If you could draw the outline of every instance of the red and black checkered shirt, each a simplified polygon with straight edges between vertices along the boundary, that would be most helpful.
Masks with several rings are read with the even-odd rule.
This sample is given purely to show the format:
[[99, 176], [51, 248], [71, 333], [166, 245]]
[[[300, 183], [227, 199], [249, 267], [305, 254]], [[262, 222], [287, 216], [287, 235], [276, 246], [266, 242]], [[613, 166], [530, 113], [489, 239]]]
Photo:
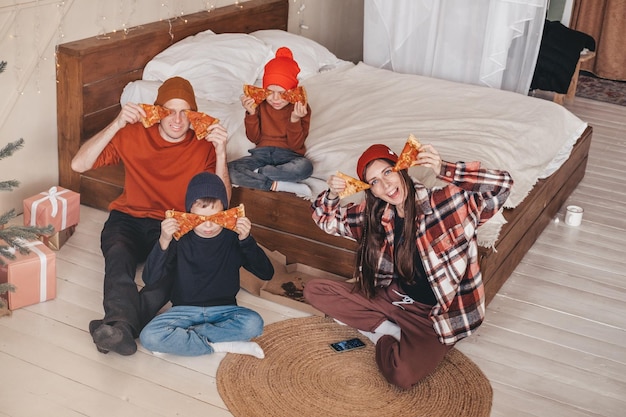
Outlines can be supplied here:
[[[433, 306], [430, 316], [441, 343], [451, 345], [468, 336], [483, 322], [485, 310], [485, 295], [478, 259], [478, 247], [476, 239], [476, 229], [499, 211], [508, 197], [513, 183], [512, 177], [505, 171], [482, 169], [479, 162], [464, 163], [460, 162], [455, 163], [443, 162], [439, 178], [449, 183], [446, 187], [428, 189], [416, 181], [416, 204], [419, 208], [416, 223], [416, 244], [437, 303]], [[365, 202], [340, 206], [339, 199], [329, 200], [326, 191], [320, 194], [312, 206], [312, 217], [318, 226], [327, 233], [354, 239], [361, 239]], [[376, 286], [388, 286], [394, 278], [394, 225], [395, 209], [388, 204], [380, 220], [386, 233], [375, 275]]]

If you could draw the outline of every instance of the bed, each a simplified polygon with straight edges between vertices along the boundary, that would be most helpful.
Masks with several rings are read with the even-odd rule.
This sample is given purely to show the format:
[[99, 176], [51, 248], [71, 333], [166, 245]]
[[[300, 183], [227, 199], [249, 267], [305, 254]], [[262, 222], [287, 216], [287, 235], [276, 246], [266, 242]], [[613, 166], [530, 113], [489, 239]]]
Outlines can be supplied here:
[[[110, 202], [122, 192], [124, 167], [108, 167], [77, 174], [70, 169], [70, 161], [82, 143], [114, 119], [124, 101], [152, 102], [162, 79], [173, 73], [193, 80], [200, 110], [219, 118], [229, 131], [228, 160], [245, 155], [250, 146], [243, 129], [243, 110], [237, 98], [244, 78], [246, 83], [259, 83], [264, 60], [270, 59], [277, 46], [287, 44], [302, 67], [301, 84], [306, 87], [312, 111], [311, 131], [307, 143], [307, 155], [314, 163], [314, 174], [307, 182], [314, 195], [325, 188], [325, 178], [338, 170], [354, 176], [357, 157], [370, 143], [385, 143], [399, 153], [409, 133], [415, 134], [423, 143], [432, 143], [446, 160], [479, 160], [486, 166], [509, 170], [517, 182], [503, 212], [479, 230], [481, 264], [488, 303], [490, 301], [584, 175], [593, 129], [562, 107], [551, 102], [504, 91], [387, 71], [366, 65], [342, 61], [314, 42], [286, 32], [289, 0], [253, 0], [142, 26], [133, 31], [113, 33], [106, 40], [95, 37], [58, 45], [57, 115], [58, 119], [59, 185], [81, 193], [81, 203], [105, 210]], [[298, 263], [346, 278], [352, 276], [355, 242], [323, 233], [310, 221], [310, 200], [296, 195], [234, 187], [232, 204], [243, 203], [254, 225], [253, 234], [266, 249], [283, 253], [288, 263]], [[192, 56], [222, 67], [200, 66], [200, 72], [182, 58], [187, 50], [200, 51]], [[415, 167], [410, 173], [431, 186], [441, 186], [435, 178]], [[239, 65], [234, 69], [218, 58], [233, 53]], [[194, 77], [214, 77], [206, 89]], [[211, 47], [196, 47], [208, 40]]]

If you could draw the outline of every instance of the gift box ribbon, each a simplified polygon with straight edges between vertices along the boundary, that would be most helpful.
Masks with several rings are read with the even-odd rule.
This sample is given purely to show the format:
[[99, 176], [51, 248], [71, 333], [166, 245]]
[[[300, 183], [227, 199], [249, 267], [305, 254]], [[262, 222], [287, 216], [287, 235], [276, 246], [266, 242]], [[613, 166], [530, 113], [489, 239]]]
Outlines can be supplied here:
[[62, 211], [62, 215], [61, 222], [62, 220], [61, 230], [66, 229], [67, 215], [67, 199], [60, 196], [60, 195], [70, 191], [66, 189], [59, 191], [54, 185], [46, 192], [39, 193], [45, 196], [44, 197], [34, 201], [32, 204], [30, 222], [30, 226], [36, 226], [36, 217], [38, 205], [46, 201], [50, 201], [52, 207], [51, 216], [56, 217], [58, 213], [58, 202], [61, 201]]
[[[45, 253], [34, 246], [40, 245], [44, 244], [40, 241], [22, 241], [21, 244], [26, 247], [37, 255], [39, 259], [40, 263], [40, 270], [39, 274], [40, 286], [40, 302], [43, 302], [47, 300], [47, 258]], [[13, 247], [9, 247], [9, 253], [15, 254], [17, 250]]]

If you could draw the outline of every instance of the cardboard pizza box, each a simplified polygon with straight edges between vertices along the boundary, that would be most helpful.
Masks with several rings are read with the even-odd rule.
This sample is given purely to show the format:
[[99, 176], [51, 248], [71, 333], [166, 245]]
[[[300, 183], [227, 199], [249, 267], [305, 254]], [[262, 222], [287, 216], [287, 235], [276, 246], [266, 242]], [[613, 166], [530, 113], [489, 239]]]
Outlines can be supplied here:
[[296, 263], [287, 265], [286, 264], [284, 269], [274, 275], [272, 280], [265, 282], [260, 292], [260, 297], [286, 306], [315, 315], [324, 316], [325, 314], [307, 303], [303, 295], [303, 291], [308, 281], [317, 278], [323, 278], [341, 281], [346, 281], [345, 277], [334, 275], [329, 273], [303, 264]]
[[241, 287], [245, 290], [260, 297], [297, 310], [323, 316], [324, 314], [307, 303], [302, 294], [303, 289], [307, 282], [314, 278], [328, 278], [342, 281], [346, 279], [340, 276], [331, 274], [306, 265], [296, 263], [287, 265], [285, 256], [279, 252], [275, 251], [270, 251], [265, 248], [263, 248], [273, 264], [275, 272], [273, 278], [269, 281], [262, 281], [249, 272], [242, 268], [240, 273], [241, 279]]

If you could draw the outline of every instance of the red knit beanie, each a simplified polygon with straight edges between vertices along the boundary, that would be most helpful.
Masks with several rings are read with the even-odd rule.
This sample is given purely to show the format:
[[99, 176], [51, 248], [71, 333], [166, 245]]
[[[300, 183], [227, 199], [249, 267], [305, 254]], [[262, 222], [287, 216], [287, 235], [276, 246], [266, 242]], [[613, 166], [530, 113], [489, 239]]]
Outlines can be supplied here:
[[180, 77], [173, 77], [166, 80], [159, 88], [157, 97], [154, 104], [163, 106], [168, 101], [175, 98], [185, 100], [189, 105], [191, 110], [198, 111], [193, 88], [189, 81]]
[[393, 152], [390, 148], [385, 145], [381, 144], [373, 144], [362, 154], [357, 163], [357, 174], [362, 181], [365, 181], [365, 170], [368, 164], [373, 161], [377, 159], [383, 159], [391, 161], [394, 165], [398, 160], [398, 155]]
[[276, 52], [275, 57], [266, 64], [264, 69], [263, 84], [263, 88], [266, 88], [270, 85], [278, 85], [286, 90], [290, 90], [298, 86], [297, 74], [301, 71], [297, 63], [293, 58], [292, 51], [286, 47], [280, 47]]

